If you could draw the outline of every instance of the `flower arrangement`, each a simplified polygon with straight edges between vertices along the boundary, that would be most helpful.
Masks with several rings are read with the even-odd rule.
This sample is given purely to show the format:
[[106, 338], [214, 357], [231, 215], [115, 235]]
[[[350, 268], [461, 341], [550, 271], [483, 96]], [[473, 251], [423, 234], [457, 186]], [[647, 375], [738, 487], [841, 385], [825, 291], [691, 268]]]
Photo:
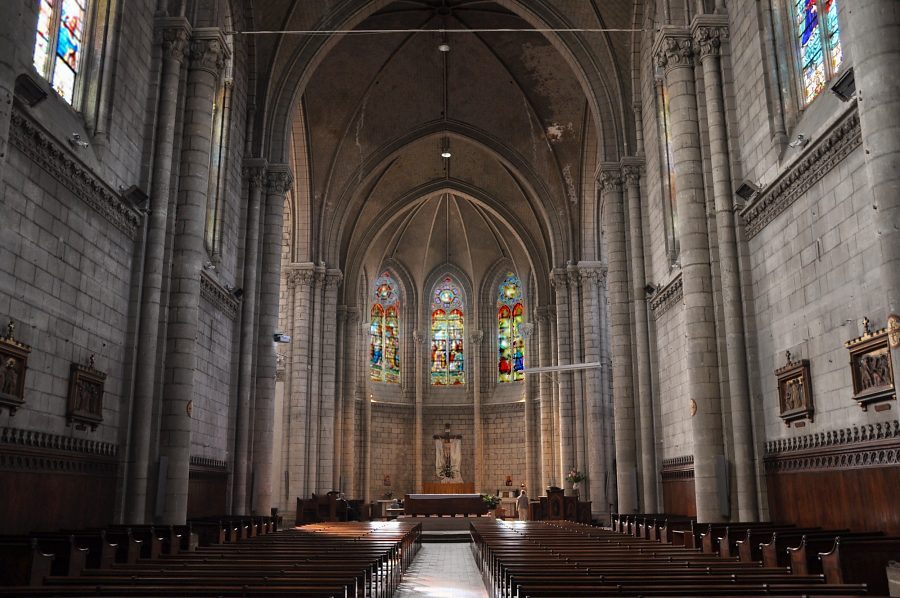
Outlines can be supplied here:
[[451, 464], [445, 463], [439, 471], [439, 476], [443, 478], [453, 479], [455, 477], [455, 473], [453, 468]]
[[500, 499], [496, 496], [488, 494], [481, 494], [482, 499], [488, 507], [490, 509], [494, 509], [500, 504]]
[[586, 475], [579, 471], [573, 469], [569, 471], [565, 478], [566, 481], [570, 483], [576, 484], [586, 480]]

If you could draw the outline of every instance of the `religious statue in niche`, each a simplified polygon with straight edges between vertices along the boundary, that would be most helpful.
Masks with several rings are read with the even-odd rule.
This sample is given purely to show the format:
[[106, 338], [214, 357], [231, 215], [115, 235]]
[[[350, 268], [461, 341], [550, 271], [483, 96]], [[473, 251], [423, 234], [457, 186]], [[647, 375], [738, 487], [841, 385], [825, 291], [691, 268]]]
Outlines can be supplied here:
[[24, 404], [25, 375], [27, 368], [27, 359], [32, 348], [14, 339], [15, 324], [11, 320], [7, 327], [6, 336], [0, 338], [0, 412], [5, 406], [13, 416], [20, 406]]
[[801, 421], [808, 419], [812, 422], [814, 413], [811, 388], [809, 362], [805, 360], [792, 361], [791, 354], [789, 350], [785, 354], [786, 364], [775, 371], [777, 379], [780, 411], [780, 416], [789, 428], [794, 421], [797, 428], [806, 425]]
[[451, 434], [449, 423], [446, 423], [444, 434], [437, 434], [433, 436], [436, 451], [435, 458], [435, 476], [443, 483], [461, 483], [462, 481], [460, 470], [461, 456], [461, 435], [457, 435]]
[[85, 429], [89, 425], [93, 431], [103, 421], [102, 406], [106, 374], [95, 369], [95, 356], [91, 355], [87, 367], [73, 362], [71, 369], [67, 409], [67, 418], [70, 425], [74, 424], [77, 429]]
[[[863, 322], [864, 334], [845, 343], [845, 347], [850, 351], [850, 364], [854, 398], [865, 412], [870, 404], [893, 400], [896, 396], [893, 380], [893, 372], [888, 327], [873, 332], [870, 328], [870, 321], [866, 317]], [[880, 406], [875, 410], [881, 410]]]

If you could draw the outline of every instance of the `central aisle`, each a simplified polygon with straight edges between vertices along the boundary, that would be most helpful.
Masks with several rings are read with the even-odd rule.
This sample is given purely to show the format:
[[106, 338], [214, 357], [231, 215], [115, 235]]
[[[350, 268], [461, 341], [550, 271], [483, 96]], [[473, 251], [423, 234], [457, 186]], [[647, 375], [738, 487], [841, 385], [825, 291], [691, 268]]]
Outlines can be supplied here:
[[474, 561], [470, 543], [425, 543], [409, 568], [394, 598], [487, 598], [488, 594], [483, 584], [481, 575]]

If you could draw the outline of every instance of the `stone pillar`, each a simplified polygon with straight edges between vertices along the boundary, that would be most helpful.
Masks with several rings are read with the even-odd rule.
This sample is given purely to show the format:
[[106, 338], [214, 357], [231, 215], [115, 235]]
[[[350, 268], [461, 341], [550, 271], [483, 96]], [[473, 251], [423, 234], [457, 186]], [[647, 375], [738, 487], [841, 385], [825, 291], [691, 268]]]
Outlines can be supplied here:
[[[853, 65], [862, 138], [869, 182], [873, 198], [873, 215], [881, 247], [880, 274], [886, 300], [887, 324], [895, 330], [900, 329], [900, 77], [896, 74], [900, 57], [900, 9], [896, 0], [853, 0], [842, 5], [841, 15], [846, 21], [846, 40]], [[894, 367], [894, 387], [900, 387], [900, 367]], [[893, 363], [900, 364], [900, 349], [893, 349]]]
[[234, 459], [232, 514], [243, 515], [247, 513], [249, 448], [251, 400], [255, 379], [253, 368], [254, 358], [258, 345], [257, 323], [257, 267], [259, 256], [260, 232], [260, 215], [263, 189], [266, 181], [266, 161], [261, 159], [247, 160], [243, 168], [249, 191], [244, 256], [243, 288], [247, 290], [243, 296], [241, 316], [241, 329]]
[[346, 359], [345, 350], [346, 334], [345, 330], [347, 319], [347, 305], [339, 305], [337, 309], [336, 346], [335, 391], [333, 426], [334, 432], [332, 452], [333, 456], [332, 478], [334, 487], [346, 494], [346, 481], [343, 477], [343, 442], [344, 412], [343, 405], [346, 400], [344, 378], [346, 374]]
[[256, 392], [253, 419], [253, 514], [268, 515], [273, 505], [271, 487], [273, 452], [273, 429], [275, 414], [275, 387], [276, 363], [273, 336], [278, 324], [283, 236], [283, 213], [286, 194], [292, 186], [293, 180], [289, 166], [282, 164], [273, 164], [268, 166], [265, 211], [265, 223], [262, 237], [259, 308], [258, 353], [256, 371]]
[[422, 331], [414, 330], [413, 335], [415, 346], [415, 402], [414, 425], [414, 464], [415, 468], [414, 479], [415, 492], [419, 493], [423, 492], [423, 414], [424, 396], [427, 372], [427, 335]]
[[359, 356], [358, 352], [360, 344], [360, 310], [355, 307], [348, 307], [346, 324], [344, 329], [345, 333], [344, 351], [345, 357], [344, 392], [343, 408], [344, 414], [344, 421], [342, 434], [343, 448], [342, 469], [346, 496], [353, 498], [359, 498], [357, 483], [357, 461], [355, 448], [356, 438], [356, 410], [358, 390], [357, 370], [359, 361]]
[[335, 397], [336, 393], [335, 379], [336, 353], [337, 293], [343, 274], [337, 269], [326, 269], [324, 277], [324, 301], [322, 306], [321, 347], [321, 389], [319, 393], [320, 412], [319, 416], [318, 465], [318, 488], [324, 492], [336, 489], [336, 481], [332, 476], [334, 469], [332, 462], [335, 436], [334, 426], [336, 411]]
[[365, 457], [363, 482], [364, 486], [363, 496], [366, 503], [372, 502], [372, 438], [372, 398], [366, 393], [363, 398], [364, 404], [365, 432], [365, 440], [363, 452]]
[[321, 415], [323, 396], [322, 397], [323, 339], [322, 330], [324, 303], [324, 292], [326, 269], [324, 264], [320, 264], [315, 267], [313, 283], [311, 294], [311, 328], [308, 341], [311, 346], [310, 354], [308, 408], [308, 439], [306, 451], [307, 457], [307, 485], [310, 492], [322, 493], [326, 491], [321, 484], [320, 454], [319, 450], [322, 421]]
[[717, 462], [724, 457], [717, 364], [718, 360], [709, 247], [694, 72], [694, 58], [691, 38], [686, 30], [668, 27], [662, 30], [655, 51], [657, 64], [665, 70], [665, 79], [670, 99], [671, 128], [675, 146], [674, 156], [679, 220], [679, 239], [682, 274], [687, 363], [687, 405], [682, 406], [692, 413], [695, 483], [698, 520], [713, 522], [724, 520], [717, 483]]
[[[541, 437], [541, 485], [536, 488], [528, 489], [533, 492], [542, 491], [545, 486], [549, 486], [553, 481], [553, 446], [555, 441], [553, 411], [553, 378], [551, 373], [540, 373], [539, 378]], [[539, 367], [546, 367], [551, 365], [550, 352], [551, 348], [549, 311], [547, 307], [543, 306], [537, 308], [538, 332], [538, 361]]]
[[[525, 425], [526, 471], [525, 482], [529, 496], [538, 496], [534, 491], [540, 488], [540, 479], [539, 474], [541, 459], [540, 446], [541, 448], [540, 427], [536, 425], [535, 401], [539, 382], [534, 376], [526, 375], [525, 380], [525, 403], [524, 407]], [[536, 362], [534, 358], [535, 345], [534, 340], [535, 324], [531, 322], [524, 324], [522, 332], [524, 344], [526, 371], [529, 360]]]
[[625, 223], [621, 175], [618, 164], [604, 164], [598, 181], [603, 209], [602, 219], [606, 238], [609, 287], [609, 313], [612, 331], [611, 338], [613, 397], [614, 402], [615, 446], [617, 469], [618, 509], [619, 513], [630, 513], [638, 510], [636, 463], [636, 447], [632, 374], [630, 317], [631, 308], [629, 304]]
[[310, 339], [311, 331], [311, 296], [315, 275], [315, 269], [313, 263], [293, 264], [288, 274], [288, 286], [292, 294], [293, 310], [291, 352], [291, 363], [288, 369], [291, 380], [291, 393], [287, 399], [289, 406], [289, 424], [287, 434], [289, 483], [290, 490], [289, 497], [308, 497], [312, 489], [308, 484], [308, 452], [310, 419], [309, 418]]
[[693, 36], [703, 69], [716, 216], [716, 224], [719, 252], [730, 402], [732, 423], [732, 439], [737, 490], [737, 513], [740, 521], [756, 521], [758, 517], [757, 483], [752, 416], [750, 400], [738, 242], [735, 227], [735, 218], [725, 105], [720, 59], [720, 45], [728, 36], [726, 15], [703, 15], [696, 18], [693, 25]]
[[[565, 473], [560, 471], [561, 454], [560, 403], [560, 377], [559, 372], [550, 373], [551, 381], [551, 391], [552, 404], [551, 415], [553, 420], [554, 442], [552, 446], [553, 456], [552, 462], [553, 466], [553, 477], [555, 481], [555, 485], [562, 486]], [[550, 321], [550, 365], [555, 366], [559, 365], [559, 355], [558, 348], [559, 342], [557, 310], [555, 305], [548, 305]]]
[[[604, 429], [608, 423], [605, 419], [602, 388], [602, 368], [593, 368], [584, 371], [585, 382], [587, 451], [588, 457], [587, 484], [593, 512], [599, 514], [605, 511], [609, 502], [605, 484], [607, 472], [606, 459], [606, 446], [604, 440]], [[601, 362], [602, 323], [599, 302], [599, 287], [601, 280], [605, 275], [605, 268], [601, 262], [578, 262], [581, 279], [584, 340], [584, 362], [589, 363]]]
[[[587, 459], [585, 447], [586, 441], [586, 415], [583, 378], [584, 370], [574, 370], [571, 375], [572, 379], [574, 415], [575, 462], [574, 467], [587, 474]], [[580, 275], [577, 265], [569, 264], [566, 269], [568, 279], [569, 317], [571, 334], [572, 338], [570, 363], [583, 363], [582, 336], [582, 325], [580, 293]], [[583, 485], [581, 496], [589, 501], [589, 486]]]
[[165, 250], [174, 155], [174, 139], [177, 116], [180, 76], [190, 37], [190, 26], [184, 18], [158, 18], [155, 31], [162, 46], [162, 56], [156, 136], [145, 251], [135, 374], [135, 382], [131, 421], [131, 457], [129, 466], [128, 505], [126, 519], [129, 523], [142, 524], [146, 522], [149, 466], [153, 405], [157, 388], [159, 335]]
[[[8, 0], [0, 3], [0, 23], [4, 24], [0, 29], [0, 182], [2, 182], [8, 155], [9, 135], [9, 130], [13, 105], [17, 58], [17, 49], [23, 46], [20, 34], [23, 30], [31, 32], [30, 41], [34, 41], [34, 24], [30, 27], [25, 27], [22, 11], [23, 2]], [[146, 480], [142, 483], [146, 489]]]
[[[568, 471], [577, 466], [575, 446], [574, 406], [572, 376], [570, 371], [557, 371], [559, 383], [559, 471], [560, 478], [564, 478]], [[556, 302], [557, 343], [555, 347], [558, 355], [558, 366], [571, 365], [571, 322], [569, 318], [568, 281], [567, 271], [563, 268], [553, 269], [552, 282], [555, 290]]]
[[643, 481], [642, 494], [645, 512], [658, 512], [656, 457], [654, 437], [654, 420], [651, 377], [648, 320], [645, 285], [647, 285], [644, 258], [640, 180], [643, 161], [635, 158], [623, 160], [622, 172], [625, 182], [630, 224], [630, 265], [632, 276], [632, 290], [634, 333], [637, 361], [635, 365], [638, 380], [637, 394], [641, 417], [639, 424], [641, 447], [641, 476]]
[[481, 351], [484, 334], [483, 330], [474, 330], [470, 336], [471, 341], [473, 369], [472, 374], [472, 381], [474, 393], [473, 402], [474, 434], [473, 444], [475, 468], [474, 480], [476, 492], [483, 491], [484, 464], [483, 446], [484, 444], [481, 402]]
[[209, 183], [213, 104], [219, 75], [224, 67], [228, 47], [220, 30], [216, 28], [194, 30], [190, 46], [190, 66], [188, 74], [175, 232], [171, 277], [167, 342], [167, 362], [160, 434], [160, 458], [166, 462], [165, 498], [160, 522], [166, 524], [183, 524], [186, 520], [191, 443], [191, 416], [195, 388], [194, 382], [199, 324], [200, 278], [206, 254], [204, 247], [205, 215]]

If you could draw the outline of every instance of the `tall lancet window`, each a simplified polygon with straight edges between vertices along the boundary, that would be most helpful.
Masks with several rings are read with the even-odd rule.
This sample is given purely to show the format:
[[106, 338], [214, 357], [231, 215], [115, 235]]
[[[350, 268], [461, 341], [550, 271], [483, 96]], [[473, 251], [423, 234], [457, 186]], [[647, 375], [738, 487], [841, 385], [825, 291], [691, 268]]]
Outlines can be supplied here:
[[83, 46], [88, 8], [88, 0], [40, 0], [33, 58], [33, 64], [38, 73], [48, 80], [59, 95], [70, 104], [75, 104], [78, 79], [84, 61], [84, 50]]
[[399, 322], [399, 315], [400, 303], [395, 281], [391, 278], [390, 274], [386, 272], [375, 281], [370, 314], [370, 377], [372, 381], [396, 384], [400, 383]]
[[437, 386], [463, 385], [465, 381], [464, 352], [464, 303], [459, 285], [450, 277], [445, 277], [436, 285], [432, 294], [431, 311], [432, 311], [431, 384]]
[[520, 281], [513, 273], [509, 273], [499, 287], [498, 300], [498, 381], [502, 383], [524, 381], [524, 367], [525, 349], [522, 331], [524, 323], [524, 307]]
[[797, 41], [803, 103], [808, 104], [825, 88], [826, 84], [839, 70], [843, 59], [838, 18], [838, 0], [794, 0], [795, 36]]

